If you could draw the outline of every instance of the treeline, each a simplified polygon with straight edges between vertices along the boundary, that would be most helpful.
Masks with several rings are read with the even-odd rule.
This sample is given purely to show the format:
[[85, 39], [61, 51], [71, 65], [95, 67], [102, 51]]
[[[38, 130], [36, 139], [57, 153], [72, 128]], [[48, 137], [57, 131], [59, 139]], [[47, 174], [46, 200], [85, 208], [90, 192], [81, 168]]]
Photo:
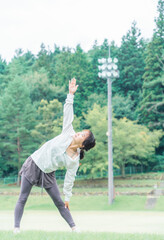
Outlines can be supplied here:
[[[45, 142], [59, 134], [62, 128], [63, 106], [68, 90], [68, 82], [71, 78], [75, 77], [79, 86], [74, 103], [74, 111], [75, 115], [74, 126], [76, 131], [81, 129], [90, 128], [95, 135], [97, 144], [93, 150], [87, 153], [79, 169], [82, 174], [106, 171], [108, 166], [107, 139], [107, 82], [98, 77], [98, 58], [107, 58], [109, 53], [109, 42], [105, 39], [102, 45], [98, 45], [96, 40], [93, 46], [88, 52], [84, 52], [80, 45], [73, 49], [66, 47], [60, 48], [54, 44], [54, 51], [47, 49], [43, 43], [36, 57], [31, 51], [24, 52], [20, 49], [16, 50], [15, 55], [11, 61], [7, 64], [5, 60], [0, 57], [0, 170], [0, 177], [17, 174], [22, 164], [29, 155]], [[140, 165], [148, 170], [164, 170], [164, 139], [163, 135], [164, 117], [163, 113], [164, 107], [164, 2], [159, 0], [157, 8], [158, 10], [158, 16], [155, 20], [156, 25], [151, 40], [146, 40], [141, 37], [141, 32], [137, 27], [136, 22], [133, 22], [131, 28], [122, 38], [121, 46], [119, 48], [113, 40], [110, 44], [111, 58], [118, 58], [118, 65], [120, 76], [118, 79], [113, 79], [112, 87], [113, 127], [113, 143], [114, 167], [121, 168], [123, 176], [125, 166], [132, 165]]]

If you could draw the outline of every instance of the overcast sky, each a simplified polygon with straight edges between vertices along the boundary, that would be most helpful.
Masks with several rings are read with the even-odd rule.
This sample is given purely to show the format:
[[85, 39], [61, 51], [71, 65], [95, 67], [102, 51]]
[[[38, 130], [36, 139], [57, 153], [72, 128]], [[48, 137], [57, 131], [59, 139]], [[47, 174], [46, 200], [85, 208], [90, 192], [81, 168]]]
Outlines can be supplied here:
[[74, 47], [80, 43], [82, 48], [86, 51], [91, 48], [95, 40], [98, 40], [98, 44], [101, 44], [106, 37], [110, 41], [114, 40], [119, 47], [123, 35], [125, 35], [130, 28], [133, 21], [135, 20], [139, 29], [141, 29], [142, 36], [145, 38], [151, 38], [155, 26], [154, 19], [157, 15], [157, 6], [158, 0], [0, 0], [0, 55], [9, 62], [13, 56], [16, 49], [21, 48], [25, 51], [29, 50], [36, 54], [38, 53], [41, 43], [43, 43], [48, 47], [53, 50], [54, 43], [60, 46], [65, 46]]

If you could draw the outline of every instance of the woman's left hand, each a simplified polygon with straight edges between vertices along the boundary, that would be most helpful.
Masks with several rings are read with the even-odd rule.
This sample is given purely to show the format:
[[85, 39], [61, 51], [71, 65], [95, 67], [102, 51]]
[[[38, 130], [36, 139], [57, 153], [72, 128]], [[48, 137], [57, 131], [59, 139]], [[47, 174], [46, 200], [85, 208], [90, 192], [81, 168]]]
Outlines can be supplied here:
[[65, 201], [65, 208], [69, 208], [67, 209], [70, 210], [69, 206], [69, 202], [67, 201]]
[[78, 87], [78, 85], [76, 85], [76, 79], [74, 78], [70, 81], [69, 82], [69, 92], [70, 94], [74, 94], [76, 91]]

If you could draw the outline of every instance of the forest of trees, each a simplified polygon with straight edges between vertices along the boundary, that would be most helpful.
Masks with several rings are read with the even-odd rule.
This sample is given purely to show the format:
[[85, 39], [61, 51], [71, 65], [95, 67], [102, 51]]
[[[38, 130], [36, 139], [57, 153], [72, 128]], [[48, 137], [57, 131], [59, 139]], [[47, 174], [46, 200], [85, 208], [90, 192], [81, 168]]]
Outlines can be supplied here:
[[142, 34], [135, 21], [132, 24], [130, 29], [122, 38], [120, 47], [116, 46], [114, 41], [108, 43], [107, 39], [99, 46], [95, 40], [93, 47], [88, 52], [84, 52], [79, 44], [74, 50], [68, 47], [60, 48], [54, 44], [54, 51], [48, 50], [43, 43], [36, 57], [31, 51], [25, 52], [21, 49], [16, 50], [13, 59], [8, 63], [0, 56], [0, 170], [0, 177], [17, 175], [22, 164], [30, 154], [45, 142], [59, 134], [62, 128], [63, 106], [68, 90], [68, 82], [71, 78], [75, 77], [79, 86], [74, 101], [74, 112], [75, 116], [74, 125], [75, 132], [85, 128], [93, 130], [96, 140], [96, 147], [92, 150], [86, 153], [85, 157], [79, 169], [81, 174], [100, 172], [102, 173], [107, 170], [108, 163], [107, 126], [107, 85], [106, 81], [98, 77], [98, 58], [107, 58], [109, 53], [109, 44], [112, 58], [116, 57], [118, 60], [118, 66], [120, 75], [118, 79], [113, 79], [112, 88], [113, 134], [113, 153], [114, 167], [120, 169], [124, 177], [126, 166], [141, 166], [150, 171], [164, 171], [164, 137], [163, 133], [164, 121], [164, 2], [159, 0], [157, 8], [158, 12], [158, 16], [155, 20], [155, 27], [152, 38], [148, 40], [142, 38]]

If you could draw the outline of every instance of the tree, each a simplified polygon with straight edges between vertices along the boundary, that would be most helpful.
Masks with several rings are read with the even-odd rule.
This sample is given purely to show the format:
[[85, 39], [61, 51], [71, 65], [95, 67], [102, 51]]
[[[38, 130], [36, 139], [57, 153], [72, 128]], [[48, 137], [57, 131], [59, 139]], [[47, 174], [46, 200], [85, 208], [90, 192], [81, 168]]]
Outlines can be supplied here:
[[33, 54], [29, 51], [28, 51], [25, 53], [24, 54], [22, 49], [18, 49], [15, 51], [15, 55], [13, 59], [6, 65], [5, 72], [3, 75], [0, 75], [0, 82], [2, 78], [2, 81], [3, 85], [1, 88], [1, 90], [4, 90], [6, 86], [7, 88], [8, 83], [12, 81], [16, 76], [21, 76], [26, 74], [33, 69], [32, 68], [32, 67], [35, 61], [35, 58]]
[[22, 49], [18, 49], [15, 51], [15, 55], [11, 62], [8, 64], [7, 69], [9, 72], [9, 80], [10, 80], [14, 79], [16, 75], [20, 76], [25, 74], [29, 71], [31, 71], [32, 67], [35, 62], [35, 58], [33, 54], [29, 51], [28, 51], [25, 53], [24, 54]]
[[[114, 159], [113, 167], [120, 168], [122, 172], [122, 176], [126, 175], [125, 174], [125, 167], [127, 164], [136, 165], [142, 165], [148, 166], [150, 162], [155, 162], [155, 158], [154, 156], [155, 152], [155, 148], [159, 145], [159, 140], [162, 136], [162, 131], [155, 131], [151, 132], [147, 127], [140, 125], [133, 121], [129, 120], [126, 118], [119, 119], [113, 118], [113, 128], [112, 126], [113, 134], [113, 161]], [[84, 164], [82, 160], [82, 164], [80, 170], [86, 173], [92, 173], [99, 172], [103, 175], [104, 170], [106, 173], [108, 166], [108, 150], [107, 127], [107, 107], [100, 107], [99, 105], [95, 104], [92, 110], [90, 109], [87, 114], [84, 114], [87, 124], [95, 136], [96, 142], [96, 146], [90, 151], [86, 153]]]
[[[142, 124], [146, 125], [151, 129], [164, 129], [164, 122], [163, 118], [164, 114], [163, 108], [164, 110], [164, 2], [161, 0], [159, 0], [157, 8], [158, 10], [158, 16], [155, 20], [156, 25], [152, 39], [148, 45], [146, 51], [146, 57], [145, 61], [146, 63], [145, 72], [143, 78], [144, 78], [143, 91], [143, 97], [138, 109], [139, 113], [139, 120]], [[156, 158], [158, 164], [159, 160], [164, 163], [164, 137], [163, 137], [158, 148], [156, 151]]]
[[[4, 74], [5, 73], [7, 64], [5, 60], [2, 59], [1, 54], [0, 56], [0, 74]], [[1, 83], [0, 82], [0, 84], [1, 84]]]
[[38, 123], [32, 131], [32, 135], [35, 140], [39, 145], [44, 143], [49, 140], [61, 133], [62, 125], [62, 105], [57, 99], [53, 99], [53, 100], [49, 102], [46, 100], [42, 99], [39, 106], [37, 111], [38, 115], [38, 119], [37, 121]]
[[160, 0], [158, 2], [158, 11], [159, 15], [155, 21], [156, 23], [156, 27], [154, 30], [153, 38], [148, 45], [146, 51], [146, 57], [145, 61], [146, 63], [145, 72], [143, 76], [144, 80], [143, 89], [143, 97], [140, 106], [140, 122], [147, 125], [149, 128], [154, 129], [154, 128], [159, 129], [163, 128], [164, 123], [162, 119], [163, 119], [164, 93], [163, 81], [164, 73], [164, 2]]
[[[164, 126], [164, 122], [163, 118], [164, 110], [163, 112], [164, 106], [164, 73], [162, 76], [155, 79], [150, 82], [144, 82], [144, 88], [143, 93], [145, 96], [145, 97], [141, 103], [140, 114], [140, 121], [144, 123], [151, 129], [162, 129]], [[150, 94], [146, 95], [146, 90], [148, 94], [148, 90]]]
[[[37, 143], [37, 148], [43, 144], [47, 141], [57, 136], [57, 135], [61, 134], [62, 130], [63, 120], [63, 108], [62, 103], [60, 103], [57, 99], [53, 99], [53, 100], [48, 102], [47, 100], [42, 99], [37, 110], [37, 123], [35, 127], [31, 132], [32, 138], [33, 136], [33, 141]], [[74, 130], [76, 131], [80, 129], [80, 122], [81, 118], [77, 118], [76, 115], [73, 122]]]
[[103, 172], [106, 172], [108, 164], [108, 153], [107, 148], [108, 150], [107, 143], [107, 138], [106, 134], [107, 130], [107, 107], [102, 107], [102, 109], [99, 105], [95, 104], [94, 103], [93, 109], [88, 111], [88, 114], [84, 114], [85, 119], [88, 126], [93, 133], [95, 137], [96, 141], [96, 146], [91, 150], [85, 153], [85, 156], [84, 163], [82, 159], [82, 164], [80, 167], [80, 172], [81, 170], [84, 174], [86, 173], [90, 173], [94, 175], [95, 172], [100, 172], [103, 176]]
[[80, 103], [82, 103], [86, 100], [87, 100], [88, 96], [93, 93], [95, 89], [94, 86], [94, 80], [92, 70], [91, 63], [89, 63], [87, 58], [87, 54], [83, 52], [82, 48], [78, 45], [76, 48], [75, 53], [71, 53], [70, 49], [62, 51], [62, 53], [58, 55], [57, 59], [56, 60], [56, 66], [55, 68], [56, 74], [54, 78], [54, 84], [58, 86], [63, 86], [67, 89], [65, 90], [68, 91], [68, 82], [72, 77], [76, 77], [79, 86], [76, 94], [75, 103], [75, 115], [80, 116], [83, 111], [87, 111], [84, 109], [84, 105]]
[[35, 124], [35, 110], [31, 103], [29, 90], [25, 84], [20, 77], [15, 77], [15, 79], [9, 83], [9, 84], [0, 100], [0, 109], [1, 113], [0, 118], [0, 134], [1, 138], [0, 149], [1, 154], [0, 157], [1, 160], [4, 164], [3, 168], [4, 170], [4, 175], [7, 171], [8, 175], [11, 172], [18, 173], [23, 162], [31, 153], [35, 147], [32, 140], [31, 131]]
[[41, 69], [44, 69], [47, 73], [48, 78], [50, 83], [52, 84], [54, 79], [55, 73], [56, 73], [55, 71], [56, 59], [57, 55], [61, 52], [59, 47], [55, 44], [54, 45], [54, 49], [53, 53], [48, 46], [48, 51], [45, 46], [43, 42], [40, 47], [40, 50], [37, 56], [35, 63], [32, 68], [33, 71], [36, 72], [40, 72]]
[[5, 60], [4, 61], [0, 55], [0, 95], [2, 95], [5, 87], [6, 86], [6, 82], [7, 68], [7, 64]]
[[113, 145], [114, 161], [116, 165], [118, 165], [121, 170], [122, 176], [125, 177], [125, 167], [127, 164], [136, 165], [142, 165], [148, 166], [150, 162], [155, 162], [155, 157], [154, 159], [155, 152], [155, 148], [159, 146], [160, 140], [163, 134], [162, 131], [158, 131], [156, 130], [152, 132], [145, 126], [140, 125], [135, 123], [136, 122], [131, 121], [126, 118], [119, 119], [121, 120], [114, 119], [113, 136]]
[[144, 65], [145, 67], [144, 60], [144, 53], [145, 45], [143, 40], [141, 36], [140, 30], [136, 27], [136, 22], [133, 22], [131, 28], [127, 33], [122, 39], [121, 47], [119, 48], [118, 55], [118, 67], [120, 72], [120, 76], [117, 80], [113, 82], [113, 90], [114, 94], [120, 92], [118, 93], [125, 97], [130, 96], [130, 97], [134, 103], [134, 107], [131, 111], [135, 111], [135, 108], [138, 104], [138, 99], [140, 99], [140, 97], [143, 81]]
[[42, 68], [38, 71], [30, 72], [27, 74], [23, 76], [23, 81], [25, 81], [30, 90], [30, 95], [32, 102], [36, 102], [41, 103], [39, 102], [43, 99], [45, 99], [49, 101], [54, 99], [55, 98], [62, 102], [65, 100], [66, 94], [65, 88], [64, 86], [62, 87], [56, 86], [49, 81], [48, 76], [48, 72], [43, 68]]
[[136, 118], [136, 113], [131, 110], [134, 108], [134, 101], [132, 101], [130, 96], [126, 97], [121, 96], [117, 94], [112, 98], [112, 106], [114, 117], [118, 119], [125, 117], [131, 120], [135, 120]]
[[45, 45], [44, 44], [43, 42], [40, 47], [40, 50], [38, 54], [37, 55], [38, 58], [37, 58], [34, 66], [33, 67], [34, 70], [36, 71], [40, 69], [41, 68], [45, 68], [46, 70], [49, 64], [49, 54], [47, 50]]
[[84, 108], [88, 109], [92, 109], [95, 103], [101, 106], [102, 107], [107, 105], [107, 95], [94, 93], [90, 95], [89, 94], [88, 98], [83, 104], [87, 106]]

